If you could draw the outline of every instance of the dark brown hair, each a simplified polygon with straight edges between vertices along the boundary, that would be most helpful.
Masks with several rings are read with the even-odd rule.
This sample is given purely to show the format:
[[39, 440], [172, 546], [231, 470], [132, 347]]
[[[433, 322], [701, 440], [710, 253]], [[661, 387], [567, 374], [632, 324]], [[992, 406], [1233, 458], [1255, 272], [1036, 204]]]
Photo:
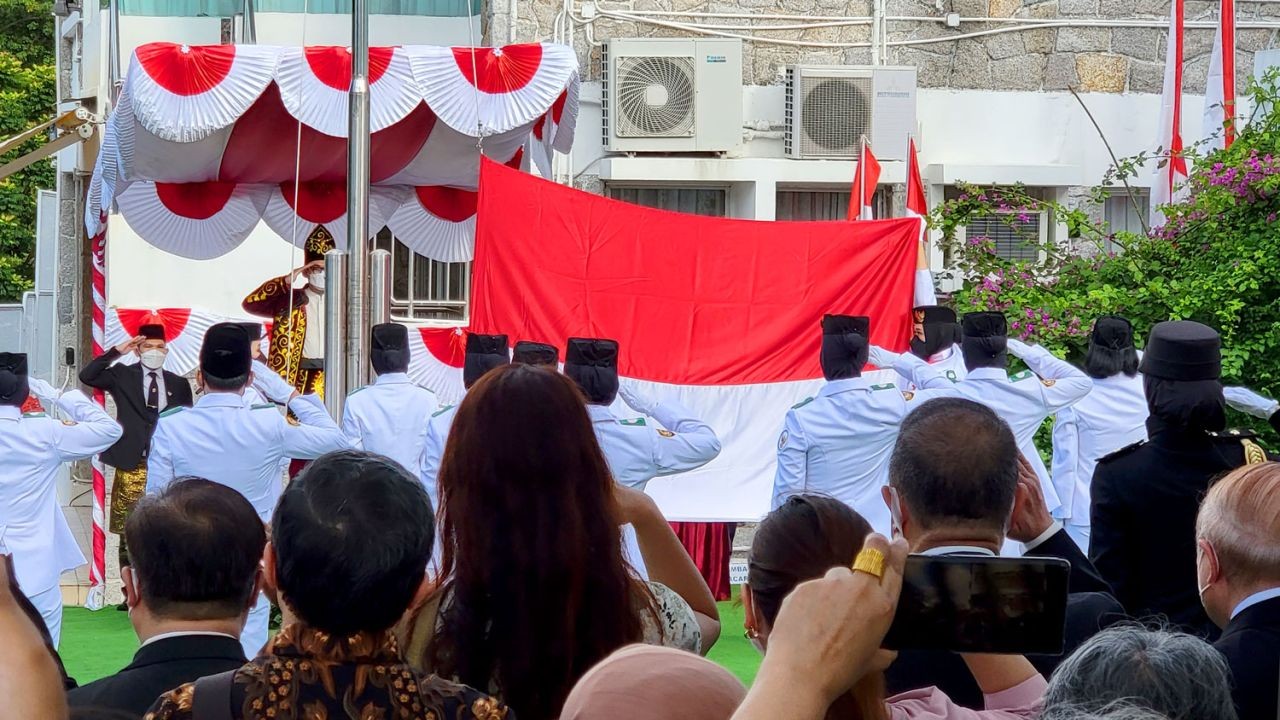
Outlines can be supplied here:
[[[800, 583], [822, 577], [833, 567], [850, 565], [872, 530], [868, 522], [852, 508], [833, 498], [815, 495], [795, 495], [768, 515], [758, 526], [748, 558], [748, 583], [753, 604], [770, 626], [774, 623], [784, 598]], [[850, 692], [834, 701], [828, 711], [827, 720], [885, 720], [883, 673], [873, 673], [862, 678]]]
[[498, 695], [524, 720], [551, 720], [557, 716], [571, 688], [586, 671], [615, 650], [642, 638], [638, 601], [652, 600], [645, 586], [633, 577], [623, 557], [612, 476], [597, 442], [582, 396], [571, 380], [549, 369], [507, 364], [486, 374], [466, 395], [451, 428], [439, 473], [443, 592], [440, 628], [428, 652], [427, 667], [432, 671], [484, 690], [493, 682]]

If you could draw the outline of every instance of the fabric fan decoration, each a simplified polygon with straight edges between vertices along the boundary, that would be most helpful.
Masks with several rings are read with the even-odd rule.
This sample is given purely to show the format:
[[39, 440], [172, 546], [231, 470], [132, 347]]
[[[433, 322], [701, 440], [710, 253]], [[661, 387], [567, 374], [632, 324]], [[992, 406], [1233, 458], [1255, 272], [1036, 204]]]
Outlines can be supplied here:
[[[194, 260], [217, 257], [237, 247], [261, 219], [286, 240], [322, 224], [345, 246], [347, 95], [352, 55], [346, 47], [200, 46], [153, 42], [136, 49], [114, 110], [108, 119], [88, 195], [84, 222], [92, 235], [100, 233], [112, 208], [118, 210], [134, 231], [154, 246]], [[408, 246], [440, 261], [471, 257], [475, 224], [460, 191], [475, 193], [480, 156], [512, 159], [528, 145], [518, 164], [525, 167], [532, 159], [549, 167], [551, 154], [570, 149], [578, 106], [578, 66], [573, 49], [550, 43], [490, 48], [407, 46], [370, 48], [371, 168], [370, 233], [375, 233], [406, 204], [396, 235]]]

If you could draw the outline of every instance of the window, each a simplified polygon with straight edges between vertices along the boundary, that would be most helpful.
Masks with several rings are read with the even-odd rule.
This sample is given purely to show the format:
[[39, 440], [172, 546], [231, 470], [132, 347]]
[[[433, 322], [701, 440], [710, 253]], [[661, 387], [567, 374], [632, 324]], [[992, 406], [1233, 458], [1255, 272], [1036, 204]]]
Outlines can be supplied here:
[[468, 304], [471, 276], [471, 262], [447, 263], [433, 260], [415, 253], [395, 238], [385, 226], [374, 238], [374, 248], [390, 251], [392, 258], [392, 278], [391, 307], [393, 320], [411, 322], [433, 319], [450, 320], [465, 320], [468, 316]]
[[[776, 219], [804, 221], [844, 220], [848, 218], [848, 208], [852, 191], [802, 190], [779, 190], [776, 195]], [[872, 206], [875, 218], [892, 218], [892, 192], [888, 186], [879, 186], [874, 193]]]
[[606, 192], [609, 198], [658, 209], [715, 217], [725, 217], [727, 213], [727, 189], [720, 187], [646, 187], [608, 186]]
[[[1111, 233], [1129, 232], [1141, 235], [1145, 233], [1143, 222], [1140, 213], [1146, 213], [1149, 205], [1150, 191], [1144, 188], [1114, 188], [1109, 191], [1103, 207], [1105, 221]], [[1105, 250], [1109, 252], [1115, 252], [1120, 250], [1119, 246], [1108, 239]], [[1137, 210], [1134, 206], [1136, 200]]]
[[[230, 17], [243, 12], [245, 0], [120, 0], [121, 15], [177, 17]], [[480, 15], [480, 0], [368, 0], [369, 13], [375, 15], [406, 15], [440, 17], [465, 17], [469, 15]], [[279, 12], [327, 14], [349, 14], [352, 10], [352, 0], [254, 0], [253, 5], [256, 12]]]
[[[994, 241], [995, 255], [1008, 260], [1036, 261], [1041, 257], [1039, 246], [1050, 239], [1053, 220], [1048, 210], [1036, 210], [1026, 211], [1012, 210], [983, 217], [972, 218], [967, 226], [958, 233], [957, 240], [966, 241], [970, 238], [984, 237]], [[946, 187], [945, 198], [950, 201], [959, 197], [960, 190], [954, 187]], [[1043, 191], [1035, 188], [1026, 188], [1023, 192], [1034, 198], [1043, 197]], [[944, 257], [944, 262], [949, 268], [952, 264], [950, 257]]]

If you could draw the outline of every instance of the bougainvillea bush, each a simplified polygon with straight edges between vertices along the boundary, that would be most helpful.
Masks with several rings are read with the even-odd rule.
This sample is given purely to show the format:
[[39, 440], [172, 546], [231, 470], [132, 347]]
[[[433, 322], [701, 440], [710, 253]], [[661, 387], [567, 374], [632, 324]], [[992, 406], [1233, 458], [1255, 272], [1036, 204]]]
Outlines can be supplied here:
[[[1250, 106], [1257, 108], [1230, 148], [1205, 154], [1190, 150], [1185, 157], [1192, 174], [1186, 199], [1165, 208], [1167, 223], [1144, 234], [1111, 231], [1081, 210], [1037, 198], [1020, 187], [991, 188], [963, 185], [958, 196], [936, 208], [929, 219], [931, 227], [942, 232], [944, 248], [965, 285], [952, 299], [957, 311], [1002, 310], [1009, 316], [1011, 335], [1044, 345], [1063, 357], [1078, 361], [1083, 354], [1094, 317], [1112, 312], [1130, 317], [1141, 340], [1154, 323], [1168, 319], [1192, 319], [1218, 328], [1224, 339], [1224, 381], [1247, 385], [1274, 397], [1280, 396], [1280, 107], [1275, 73], [1249, 87]], [[988, 238], [958, 233], [972, 218], [990, 216], [1007, 221], [1012, 228], [1020, 213], [1048, 211], [1067, 228], [1072, 251], [1063, 243], [1043, 243], [1033, 236], [1022, 240], [1041, 256], [1034, 260], [1008, 260], [995, 255], [995, 243]], [[1115, 185], [1155, 162], [1168, 162], [1157, 154], [1126, 159], [1110, 171], [1104, 182]], [[1252, 423], [1260, 432], [1270, 433], [1263, 423]]]

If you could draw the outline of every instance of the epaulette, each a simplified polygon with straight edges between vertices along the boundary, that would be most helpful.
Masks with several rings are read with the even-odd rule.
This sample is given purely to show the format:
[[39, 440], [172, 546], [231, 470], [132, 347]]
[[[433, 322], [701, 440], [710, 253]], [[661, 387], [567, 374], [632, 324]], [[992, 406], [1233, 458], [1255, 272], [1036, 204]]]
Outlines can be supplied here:
[[348, 397], [354, 396], [356, 394], [361, 392], [370, 386], [365, 385], [352, 391], [348, 394]]
[[454, 407], [453, 405], [445, 405], [432, 414], [433, 418], [441, 415], [448, 411]]
[[1219, 432], [1209, 432], [1211, 438], [1227, 442], [1236, 442], [1246, 439], [1253, 439], [1257, 437], [1256, 433], [1251, 430], [1245, 429], [1230, 429]]
[[869, 388], [873, 391], [881, 391], [895, 389], [896, 387], [894, 383], [888, 383], [884, 384], [873, 385]]
[[1009, 382], [1017, 382], [1034, 377], [1034, 373], [1030, 370], [1024, 370], [1009, 376]]
[[798, 403], [793, 405], [791, 409], [799, 409], [811, 403], [816, 398], [812, 397], [807, 397], [807, 398]]
[[638, 418], [630, 419], [619, 419], [618, 421], [620, 425], [635, 427], [644, 427], [648, 424], [643, 416]]
[[167, 417], [180, 412], [188, 408], [185, 406], [178, 405], [167, 409], [160, 413], [159, 418]]
[[1143, 440], [1120, 449], [1104, 456], [1097, 460], [1099, 464], [1122, 457], [1132, 452], [1146, 444], [1147, 440]]
[[259, 403], [251, 406], [250, 410], [257, 410], [270, 408], [275, 409], [277, 406], [273, 403]]

